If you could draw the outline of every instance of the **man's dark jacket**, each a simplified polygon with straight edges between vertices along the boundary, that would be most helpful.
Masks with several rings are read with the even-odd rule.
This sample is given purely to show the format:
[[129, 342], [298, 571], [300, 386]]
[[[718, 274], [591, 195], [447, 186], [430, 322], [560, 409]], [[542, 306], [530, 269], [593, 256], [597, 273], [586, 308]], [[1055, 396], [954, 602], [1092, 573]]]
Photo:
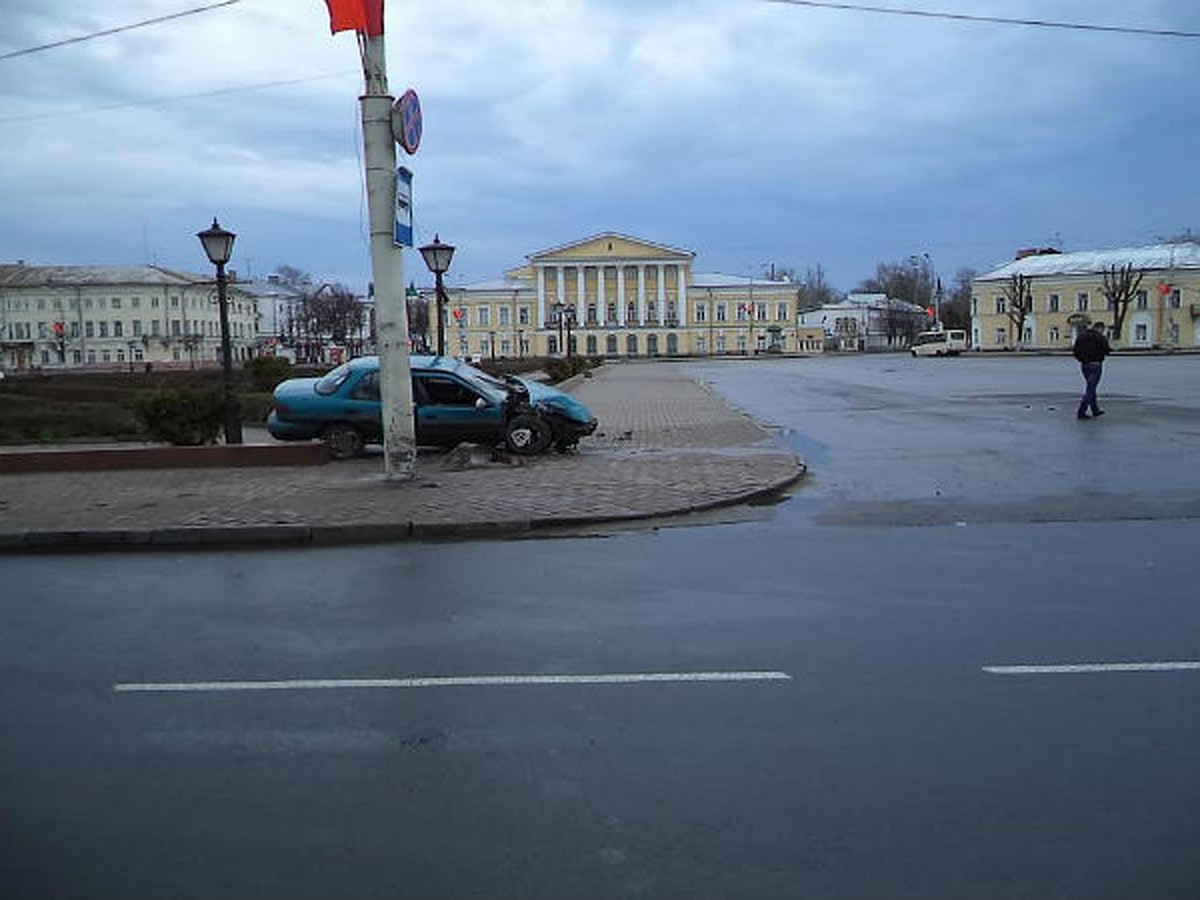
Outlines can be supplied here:
[[1112, 350], [1106, 337], [1094, 329], [1089, 328], [1081, 333], [1076, 339], [1073, 346], [1073, 355], [1080, 363], [1102, 362]]

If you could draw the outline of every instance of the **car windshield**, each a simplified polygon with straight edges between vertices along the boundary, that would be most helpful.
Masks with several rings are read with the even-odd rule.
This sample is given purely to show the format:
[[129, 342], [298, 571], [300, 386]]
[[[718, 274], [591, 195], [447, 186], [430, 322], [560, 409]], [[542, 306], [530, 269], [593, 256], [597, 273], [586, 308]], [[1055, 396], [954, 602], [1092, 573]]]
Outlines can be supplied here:
[[351, 371], [348, 364], [342, 364], [329, 372], [321, 378], [314, 387], [315, 393], [325, 396], [335, 393], [348, 378]]
[[457, 374], [487, 394], [494, 396], [498, 394], [506, 396], [510, 387], [502, 380], [483, 371], [467, 365], [463, 365], [458, 368]]

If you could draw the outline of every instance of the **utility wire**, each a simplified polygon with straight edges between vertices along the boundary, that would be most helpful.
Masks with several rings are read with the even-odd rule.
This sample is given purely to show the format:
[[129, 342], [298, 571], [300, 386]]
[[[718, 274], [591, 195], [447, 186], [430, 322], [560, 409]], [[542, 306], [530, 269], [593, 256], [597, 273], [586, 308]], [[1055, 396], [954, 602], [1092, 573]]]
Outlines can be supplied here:
[[1200, 32], [1166, 29], [1155, 29], [1125, 26], [1112, 26], [1087, 23], [1078, 23], [1031, 19], [1023, 19], [933, 11], [909, 8], [884, 7], [822, 0], [765, 0], [771, 2], [799, 6], [871, 13], [994, 24], [999, 24], [1098, 32], [1103, 32], [1163, 37], [1200, 38]]
[[221, 0], [219, 2], [133, 23], [20, 50], [0, 53], [0, 61], [44, 51], [101, 37], [116, 34], [197, 14], [241, 2], [241, 0]]
[[354, 74], [349, 70], [296, 78], [241, 85], [197, 93], [130, 101], [121, 103], [79, 108], [72, 110], [29, 114], [5, 117], [0, 117], [0, 124], [40, 120], [80, 115], [95, 112], [104, 112], [122, 109], [165, 105], [181, 101], [193, 100], [291, 85], [320, 80], [341, 77]]

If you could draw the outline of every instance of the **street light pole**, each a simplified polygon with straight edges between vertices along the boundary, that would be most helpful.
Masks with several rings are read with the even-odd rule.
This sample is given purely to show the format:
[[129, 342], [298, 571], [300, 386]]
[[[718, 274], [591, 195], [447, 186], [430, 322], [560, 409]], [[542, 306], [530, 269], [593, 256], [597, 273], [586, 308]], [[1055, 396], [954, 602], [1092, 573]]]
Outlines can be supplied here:
[[446, 297], [443, 276], [448, 270], [456, 248], [452, 245], [442, 243], [436, 233], [433, 242], [420, 248], [420, 252], [427, 267], [435, 276], [436, 309], [438, 326], [437, 337], [437, 353], [439, 357], [445, 355], [444, 338], [445, 325], [444, 308]]
[[231, 256], [236, 235], [221, 228], [214, 216], [212, 227], [197, 234], [208, 257], [216, 268], [222, 356], [222, 374], [223, 396], [222, 410], [224, 435], [226, 445], [243, 443], [240, 417], [232, 384], [232, 359], [228, 311], [226, 265]]

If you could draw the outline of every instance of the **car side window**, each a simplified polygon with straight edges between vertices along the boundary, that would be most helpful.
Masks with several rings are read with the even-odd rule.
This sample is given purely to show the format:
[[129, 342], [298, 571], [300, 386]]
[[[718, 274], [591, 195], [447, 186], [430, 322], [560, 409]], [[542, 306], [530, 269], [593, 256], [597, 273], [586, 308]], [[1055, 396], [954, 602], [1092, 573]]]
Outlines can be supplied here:
[[476, 393], [457, 381], [447, 378], [433, 376], [422, 378], [425, 395], [428, 403], [432, 405], [455, 406], [474, 406], [479, 397]]
[[352, 399], [368, 401], [380, 401], [379, 373], [375, 371], [363, 375], [353, 388], [350, 395]]

